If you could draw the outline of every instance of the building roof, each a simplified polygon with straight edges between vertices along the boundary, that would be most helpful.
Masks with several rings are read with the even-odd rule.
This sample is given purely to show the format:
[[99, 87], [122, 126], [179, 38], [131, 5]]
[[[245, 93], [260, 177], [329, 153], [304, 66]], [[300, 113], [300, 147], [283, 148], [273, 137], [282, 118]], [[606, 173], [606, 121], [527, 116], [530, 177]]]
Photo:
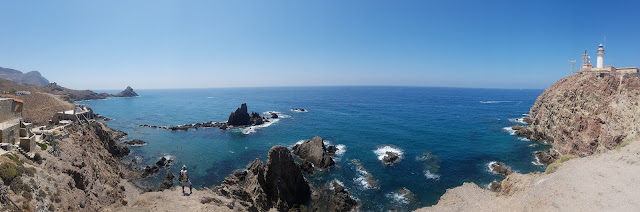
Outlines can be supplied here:
[[24, 101], [19, 99], [15, 99], [14, 97], [13, 101], [17, 102], [24, 103]]

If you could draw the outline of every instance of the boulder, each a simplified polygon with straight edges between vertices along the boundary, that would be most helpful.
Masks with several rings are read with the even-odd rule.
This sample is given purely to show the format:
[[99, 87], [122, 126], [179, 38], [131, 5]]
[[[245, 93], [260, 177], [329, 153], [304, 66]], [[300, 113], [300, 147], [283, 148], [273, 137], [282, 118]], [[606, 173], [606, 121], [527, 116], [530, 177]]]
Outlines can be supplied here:
[[274, 118], [279, 118], [278, 114], [276, 113], [270, 113], [272, 119], [273, 118], [276, 119]]
[[490, 164], [491, 171], [495, 173], [500, 174], [505, 176], [510, 174], [513, 173], [512, 169], [504, 164], [503, 162], [494, 162]]
[[497, 182], [492, 182], [489, 187], [489, 190], [493, 192], [500, 192], [501, 190], [501, 183]]
[[307, 140], [301, 144], [298, 144], [293, 147], [293, 153], [299, 157], [304, 160], [308, 160], [309, 162], [313, 163], [314, 167], [321, 169], [325, 169], [335, 164], [335, 163], [326, 150], [322, 138], [317, 136], [311, 140]]
[[389, 151], [387, 151], [385, 156], [384, 156], [382, 160], [384, 164], [390, 165], [398, 161], [399, 159], [399, 154]]
[[163, 190], [171, 188], [174, 184], [174, 180], [175, 176], [169, 171], [167, 171], [167, 172], [164, 179], [161, 182], [158, 187], [158, 191], [163, 191]]

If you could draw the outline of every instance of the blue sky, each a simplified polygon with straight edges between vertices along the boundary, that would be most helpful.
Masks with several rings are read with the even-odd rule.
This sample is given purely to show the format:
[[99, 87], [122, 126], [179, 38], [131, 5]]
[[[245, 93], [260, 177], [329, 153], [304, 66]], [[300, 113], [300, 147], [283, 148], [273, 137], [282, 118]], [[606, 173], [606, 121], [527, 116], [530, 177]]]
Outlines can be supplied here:
[[26, 71], [37, 70], [51, 81], [74, 89], [121, 89], [129, 85], [135, 88], [182, 88], [351, 85], [396, 85], [497, 88], [546, 88], [570, 72], [569, 59], [580, 61], [580, 54], [587, 49], [595, 59], [595, 50], [606, 32], [607, 42], [605, 65], [624, 66], [640, 66], [640, 19], [637, 13], [640, 4], [633, 1], [438, 1], [340, 0], [305, 1], [291, 0], [256, 1], [166, 1], [162, 0], [110, 1], [22, 1], [0, 0], [0, 66]]

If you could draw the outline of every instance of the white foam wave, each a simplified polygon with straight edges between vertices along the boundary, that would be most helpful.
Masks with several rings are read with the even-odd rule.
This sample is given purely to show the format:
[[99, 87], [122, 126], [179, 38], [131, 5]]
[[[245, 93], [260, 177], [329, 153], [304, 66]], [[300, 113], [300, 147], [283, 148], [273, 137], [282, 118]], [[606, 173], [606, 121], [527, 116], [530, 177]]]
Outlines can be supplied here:
[[403, 154], [403, 150], [397, 147], [394, 147], [387, 145], [383, 146], [378, 148], [379, 149], [374, 150], [374, 152], [378, 157], [378, 159], [382, 161], [385, 156], [386, 156], [386, 152], [392, 152], [398, 154], [399, 158], [402, 159]]
[[425, 170], [424, 173], [425, 177], [429, 179], [438, 180], [439, 180], [440, 176], [440, 175], [432, 173], [428, 170]]
[[207, 99], [211, 99], [215, 97], [206, 97]]
[[487, 164], [488, 170], [488, 171], [492, 173], [497, 174], [497, 173], [492, 170], [492, 168], [493, 164], [497, 163], [496, 161], [492, 161]]
[[292, 117], [290, 115], [282, 114], [281, 112], [277, 111], [267, 111], [262, 113], [265, 115], [267, 115], [267, 117], [271, 117], [272, 114], [277, 114], [278, 116], [278, 118], [288, 118]]
[[502, 129], [506, 131], [511, 135], [515, 135], [515, 131], [516, 132], [512, 127], [505, 127]]
[[302, 144], [307, 140], [300, 140], [296, 142], [293, 146]]
[[524, 121], [524, 117], [520, 118], [510, 118], [508, 119], [510, 122], [522, 124], [528, 125], [526, 124], [529, 124]]
[[291, 109], [291, 111], [296, 112], [302, 113], [307, 112], [309, 111], [306, 109], [305, 108], [303, 112], [303, 109]]
[[534, 155], [534, 161], [532, 161], [532, 164], [538, 166], [544, 166], [544, 164], [540, 162], [539, 158], [538, 157]]
[[405, 204], [405, 205], [410, 203], [410, 199], [407, 196], [408, 193], [400, 193], [396, 191], [397, 192], [392, 192], [385, 195], [385, 196], [389, 198], [394, 202], [400, 204]]
[[330, 182], [329, 188], [330, 190], [334, 190], [333, 182], [335, 182], [341, 186], [344, 187], [344, 183], [336, 179], [335, 178], [332, 182], [331, 184]]
[[534, 147], [538, 145], [534, 143], [533, 144], [529, 144], [528, 147]]
[[362, 174], [355, 178], [354, 177], [354, 181], [362, 186], [363, 188], [367, 189], [371, 189], [374, 187], [368, 183], [367, 180], [366, 175]]
[[525, 141], [531, 141], [531, 140], [525, 137], [518, 137], [518, 140]]
[[269, 122], [266, 122], [260, 125], [253, 126], [247, 127], [242, 129], [242, 133], [244, 134], [248, 134], [255, 133], [258, 129], [267, 127], [279, 121], [279, 119], [269, 119]]
[[490, 104], [503, 103], [507, 103], [512, 102], [514, 101], [480, 101], [480, 103], [485, 104]]
[[343, 155], [346, 151], [346, 146], [342, 144], [337, 144], [339, 145], [336, 145], [337, 150], [338, 149], [335, 153], [335, 155], [339, 156]]

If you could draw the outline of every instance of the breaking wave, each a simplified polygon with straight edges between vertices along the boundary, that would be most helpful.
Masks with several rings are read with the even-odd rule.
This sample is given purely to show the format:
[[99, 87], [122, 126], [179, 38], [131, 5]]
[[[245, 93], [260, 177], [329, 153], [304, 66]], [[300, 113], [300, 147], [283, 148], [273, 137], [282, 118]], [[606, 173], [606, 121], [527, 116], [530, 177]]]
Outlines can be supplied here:
[[480, 101], [480, 103], [485, 104], [491, 104], [502, 103], [506, 103], [513, 102], [515, 101]]
[[373, 151], [379, 157], [377, 157], [381, 162], [386, 155], [386, 152], [392, 152], [398, 154], [400, 160], [401, 159], [403, 158], [403, 150], [398, 147], [389, 145], [384, 145]]
[[515, 133], [516, 131], [511, 127], [505, 127], [502, 129], [506, 131], [511, 135], [516, 135]]

